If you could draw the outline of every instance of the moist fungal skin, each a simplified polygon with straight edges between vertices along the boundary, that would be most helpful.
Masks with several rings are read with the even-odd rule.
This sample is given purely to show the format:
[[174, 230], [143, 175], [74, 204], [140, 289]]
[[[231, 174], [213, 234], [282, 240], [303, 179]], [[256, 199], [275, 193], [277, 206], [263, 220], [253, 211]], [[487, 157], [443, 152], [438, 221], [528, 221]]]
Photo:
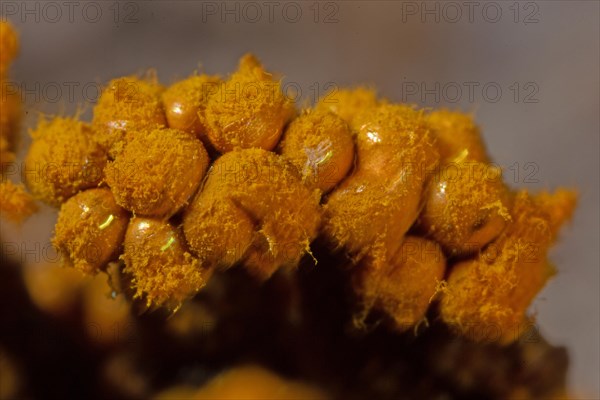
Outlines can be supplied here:
[[93, 132], [89, 125], [74, 118], [56, 117], [52, 119], [42, 118], [35, 129], [30, 132], [32, 143], [25, 158], [26, 172], [25, 177], [29, 188], [34, 196], [54, 206], [58, 206], [72, 196], [81, 190], [97, 186], [102, 181], [103, 175], [102, 171], [107, 160], [106, 154], [102, 147], [94, 141]]
[[478, 162], [462, 161], [447, 164], [432, 178], [426, 197], [426, 201], [420, 217], [419, 222], [428, 236], [434, 239], [444, 247], [448, 254], [455, 255], [474, 253], [497, 237], [504, 229], [511, 218], [508, 208], [510, 195], [502, 180], [502, 173], [500, 168]]
[[[373, 90], [361, 87], [334, 91], [296, 116], [291, 102], [285, 98], [277, 80], [251, 54], [241, 58], [238, 70], [223, 82], [216, 76], [194, 75], [164, 89], [156, 80], [126, 77], [113, 80], [95, 108], [92, 126], [68, 117], [45, 118], [33, 133], [34, 141], [27, 161], [62, 162], [93, 160], [104, 166], [100, 179], [85, 180], [82, 168], [73, 175], [53, 174], [43, 183], [28, 182], [35, 194], [56, 206], [62, 203], [53, 243], [77, 269], [94, 275], [118, 256], [124, 268], [112, 262], [115, 280], [124, 293], [143, 299], [148, 306], [176, 310], [205, 286], [213, 274], [236, 266], [260, 281], [268, 280], [278, 269], [292, 270], [313, 260], [318, 270], [321, 250], [347, 267], [349, 287], [358, 310], [353, 321], [360, 327], [373, 315], [382, 315], [398, 332], [424, 324], [431, 313], [467, 337], [473, 325], [493, 325], [503, 332], [502, 341], [507, 344], [517, 338], [504, 333], [527, 320], [527, 307], [553, 273], [546, 256], [562, 224], [570, 218], [575, 206], [577, 194], [563, 188], [551, 193], [512, 192], [503, 182], [501, 170], [491, 162], [477, 126], [470, 115], [448, 110], [430, 111], [378, 98]], [[88, 257], [87, 246], [102, 249], [100, 256]], [[123, 89], [119, 84], [133, 84], [134, 93]], [[319, 252], [311, 252], [312, 243], [317, 241]], [[211, 148], [211, 160], [204, 145]]]
[[118, 204], [137, 215], [163, 217], [171, 216], [184, 206], [198, 187], [208, 167], [208, 155], [201, 142], [189, 133], [170, 128], [168, 129], [157, 129], [138, 134], [126, 144], [122, 151], [106, 168], [106, 182], [111, 188]]
[[117, 257], [120, 250], [128, 220], [127, 212], [116, 204], [112, 192], [107, 188], [85, 190], [72, 197], [62, 205], [60, 210], [55, 228], [55, 233], [52, 243], [74, 268], [88, 274], [95, 274], [104, 269], [107, 263]]

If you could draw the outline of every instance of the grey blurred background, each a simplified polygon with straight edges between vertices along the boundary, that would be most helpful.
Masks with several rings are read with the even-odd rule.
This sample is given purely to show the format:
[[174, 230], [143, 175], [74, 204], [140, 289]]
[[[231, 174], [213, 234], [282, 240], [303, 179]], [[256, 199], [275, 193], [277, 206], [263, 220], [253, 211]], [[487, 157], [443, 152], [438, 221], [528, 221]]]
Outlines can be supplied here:
[[[474, 112], [494, 160], [506, 168], [506, 178], [512, 186], [532, 189], [553, 189], [559, 186], [577, 187], [581, 194], [579, 207], [572, 223], [566, 227], [551, 257], [560, 272], [531, 305], [543, 334], [553, 343], [568, 346], [571, 361], [569, 384], [577, 398], [599, 398], [600, 342], [599, 213], [600, 3], [596, 1], [473, 2], [351, 1], [240, 2], [162, 1], [134, 2], [70, 2], [2, 1], [0, 12], [19, 28], [22, 51], [12, 70], [12, 80], [23, 89], [27, 114], [25, 128], [33, 126], [39, 112], [72, 114], [79, 109], [88, 118], [100, 84], [114, 77], [155, 68], [162, 83], [168, 84], [199, 69], [211, 73], [228, 74], [234, 70], [240, 55], [253, 51], [270, 70], [282, 73], [287, 88], [298, 90], [303, 101], [310, 102], [333, 87], [361, 84], [371, 84], [385, 97], [432, 107], [446, 106]], [[19, 228], [2, 223], [3, 238], [10, 235], [25, 248], [48, 247], [56, 212], [46, 207], [43, 213], [35, 216]], [[27, 263], [40, 262], [39, 254], [23, 251], [21, 257]], [[29, 140], [23, 128], [21, 156]]]

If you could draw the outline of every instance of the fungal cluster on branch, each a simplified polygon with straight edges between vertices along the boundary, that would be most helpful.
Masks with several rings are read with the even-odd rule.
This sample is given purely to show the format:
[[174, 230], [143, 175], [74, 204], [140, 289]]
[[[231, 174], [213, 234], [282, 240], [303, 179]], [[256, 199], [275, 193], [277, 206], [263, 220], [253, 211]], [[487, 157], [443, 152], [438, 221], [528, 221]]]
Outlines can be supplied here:
[[353, 292], [361, 310], [355, 323], [361, 324], [373, 309], [384, 314], [399, 331], [420, 324], [432, 302], [438, 303], [441, 318], [464, 333], [475, 324], [500, 327], [505, 343], [515, 339], [511, 329], [526, 321], [526, 308], [554, 271], [545, 256], [563, 222], [567, 220], [575, 207], [576, 195], [569, 190], [535, 194], [509, 189], [502, 180], [502, 169], [491, 163], [477, 127], [469, 115], [445, 110], [427, 110], [378, 98], [370, 88], [342, 89], [300, 112], [282, 92], [278, 78], [266, 71], [256, 58], [247, 54], [240, 61], [238, 70], [226, 78], [197, 74], [165, 88], [153, 77], [126, 76], [109, 82], [94, 109], [91, 123], [68, 117], [44, 118], [31, 133], [33, 141], [26, 158], [28, 187], [36, 197], [60, 208], [53, 243], [73, 267], [91, 275], [105, 270], [109, 262], [120, 262], [133, 294], [150, 305], [175, 309], [204, 287], [213, 274], [231, 267], [244, 268], [259, 280], [266, 280], [280, 268], [295, 269], [302, 259], [314, 259], [310, 246], [316, 241], [348, 260]]

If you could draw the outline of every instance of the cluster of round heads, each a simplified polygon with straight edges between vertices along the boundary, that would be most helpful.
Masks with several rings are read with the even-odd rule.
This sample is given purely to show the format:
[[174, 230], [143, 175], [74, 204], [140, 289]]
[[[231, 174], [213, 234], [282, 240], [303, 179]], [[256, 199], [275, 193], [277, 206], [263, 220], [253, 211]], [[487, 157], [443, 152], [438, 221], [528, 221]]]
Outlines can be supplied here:
[[359, 88], [339, 90], [306, 109], [299, 110], [281, 90], [279, 78], [265, 70], [256, 58], [248, 54], [241, 59], [237, 71], [227, 77], [196, 74], [164, 88], [155, 77], [128, 76], [109, 81], [94, 108], [91, 123], [64, 116], [42, 119], [31, 134], [33, 140], [26, 157], [28, 187], [37, 198], [60, 208], [53, 243], [72, 266], [91, 275], [106, 270], [108, 263], [119, 262], [134, 294], [150, 305], [175, 309], [205, 286], [212, 274], [236, 266], [264, 281], [281, 268], [292, 270], [303, 260], [311, 260], [320, 268], [310, 249], [315, 240], [345, 259], [360, 310], [355, 321], [360, 325], [372, 311], [380, 313], [397, 329], [406, 330], [422, 322], [431, 303], [436, 303], [442, 320], [465, 332], [476, 323], [498, 327], [504, 340], [511, 341], [513, 328], [526, 321], [527, 306], [553, 273], [546, 256], [561, 224], [571, 216], [577, 196], [569, 190], [535, 194], [509, 189], [502, 180], [502, 169], [491, 161], [471, 115], [447, 110], [426, 110], [376, 97], [374, 90]]

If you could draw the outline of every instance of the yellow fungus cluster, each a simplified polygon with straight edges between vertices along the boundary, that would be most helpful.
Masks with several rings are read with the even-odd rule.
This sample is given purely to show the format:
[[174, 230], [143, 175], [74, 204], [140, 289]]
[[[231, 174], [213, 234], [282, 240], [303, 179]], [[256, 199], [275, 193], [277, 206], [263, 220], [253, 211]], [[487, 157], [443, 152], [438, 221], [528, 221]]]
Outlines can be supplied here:
[[2, 180], [0, 184], [0, 209], [2, 216], [17, 222], [21, 222], [36, 211], [37, 207], [31, 195], [27, 192], [22, 184], [16, 184], [9, 180], [5, 176], [10, 164], [15, 162], [16, 158], [14, 153], [15, 141], [19, 127], [21, 108], [19, 96], [17, 92], [8, 89], [7, 83], [9, 66], [17, 55], [19, 46], [17, 34], [12, 26], [6, 21], [0, 21], [0, 87], [2, 87], [2, 94], [0, 98], [0, 176]]
[[[269, 150], [278, 144], [285, 124], [294, 112], [293, 105], [281, 92], [279, 85], [253, 56], [241, 59], [239, 70], [224, 82], [213, 76], [195, 75], [176, 83], [165, 90], [154, 78], [122, 77], [109, 82], [93, 111], [91, 124], [67, 117], [43, 118], [31, 133], [33, 141], [26, 157], [27, 183], [38, 199], [60, 208], [53, 243], [69, 264], [86, 273], [95, 274], [106, 269], [110, 261], [121, 260], [136, 297], [144, 298], [148, 305], [157, 305], [175, 309], [204, 286], [215, 268], [226, 268], [242, 262], [254, 276], [266, 279], [279, 268], [296, 266], [318, 233], [320, 221], [320, 191], [304, 185], [300, 174], [286, 158]], [[227, 152], [222, 156], [211, 160], [206, 149]], [[222, 96], [231, 96], [230, 90], [235, 90], [232, 101], [222, 101]], [[348, 132], [344, 131], [348, 143], [352, 143]], [[247, 121], [231, 126], [230, 121]]]
[[[474, 324], [495, 324], [504, 332], [525, 319], [527, 307], [552, 273], [545, 255], [562, 223], [572, 215], [576, 195], [564, 189], [553, 194], [514, 193], [502, 181], [502, 170], [491, 162], [472, 116], [447, 110], [428, 111], [378, 98], [370, 88], [345, 89], [330, 93], [313, 107], [296, 114], [292, 103], [281, 91], [280, 83], [252, 56], [242, 57], [237, 71], [224, 80], [216, 76], [193, 75], [165, 89], [154, 79], [128, 77], [112, 80], [96, 106], [91, 125], [67, 117], [42, 122], [32, 133], [34, 140], [26, 161], [78, 165], [67, 174], [50, 171], [43, 182], [28, 181], [35, 194], [51, 204], [61, 204], [54, 243], [77, 268], [92, 274], [105, 269], [108, 262], [119, 259], [136, 297], [144, 298], [148, 304], [176, 308], [204, 287], [214, 272], [239, 265], [260, 279], [267, 279], [281, 267], [296, 267], [303, 257], [312, 258], [311, 243], [317, 239], [350, 259], [351, 284], [361, 309], [355, 320], [361, 324], [372, 311], [380, 312], [400, 331], [423, 322], [432, 302], [439, 300], [441, 319], [463, 331]], [[84, 174], [90, 165], [101, 166], [99, 177]], [[538, 252], [533, 262], [523, 260], [529, 246]]]

